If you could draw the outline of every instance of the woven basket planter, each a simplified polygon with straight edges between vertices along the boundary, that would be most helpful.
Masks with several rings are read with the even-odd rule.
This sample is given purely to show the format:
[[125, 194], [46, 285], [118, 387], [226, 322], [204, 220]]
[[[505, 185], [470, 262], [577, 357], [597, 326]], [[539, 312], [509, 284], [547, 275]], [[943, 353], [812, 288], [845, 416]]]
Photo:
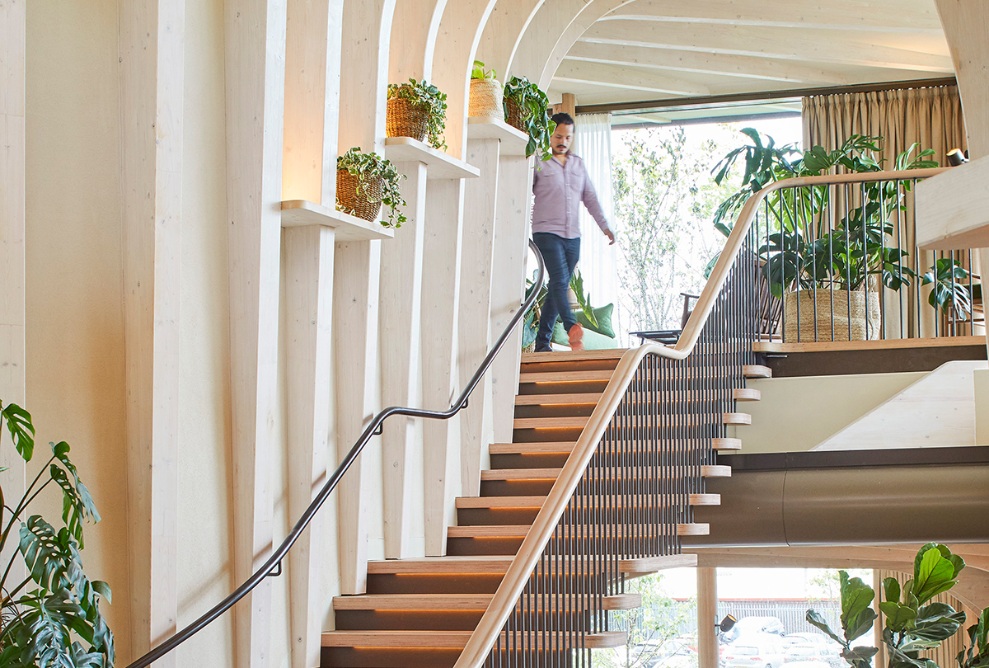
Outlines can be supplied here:
[[418, 107], [408, 100], [401, 98], [392, 98], [387, 100], [386, 131], [388, 137], [410, 137], [422, 142], [426, 137], [428, 129], [429, 110]]
[[471, 117], [477, 117], [494, 118], [500, 120], [504, 120], [503, 95], [502, 84], [494, 79], [471, 79], [468, 114]]
[[343, 169], [338, 169], [336, 182], [337, 188], [337, 202], [343, 210], [365, 220], [374, 221], [377, 217], [381, 207], [382, 189], [382, 182], [380, 178], [368, 180], [363, 184], [359, 182], [358, 177]]
[[879, 339], [882, 317], [878, 292], [834, 290], [821, 289], [816, 291], [808, 290], [784, 293], [784, 342], [804, 342]]
[[505, 107], [507, 112], [505, 121], [510, 125], [527, 134], [528, 130], [525, 126], [525, 118], [522, 109], [514, 99], [510, 98], [505, 98]]

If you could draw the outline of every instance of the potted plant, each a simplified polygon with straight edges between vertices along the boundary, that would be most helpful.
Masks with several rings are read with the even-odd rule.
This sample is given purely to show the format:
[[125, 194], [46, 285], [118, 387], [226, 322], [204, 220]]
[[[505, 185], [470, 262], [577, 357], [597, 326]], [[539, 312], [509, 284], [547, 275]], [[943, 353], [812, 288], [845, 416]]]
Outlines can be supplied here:
[[[105, 582], [90, 580], [84, 572], [81, 554], [84, 545], [83, 522], [98, 522], [100, 518], [93, 500], [69, 457], [70, 445], [60, 442], [51, 444], [52, 455], [18, 500], [6, 495], [0, 485], [0, 497], [3, 501], [0, 526], [0, 550], [16, 543], [18, 549], [6, 551], [10, 556], [0, 576], [0, 666], [49, 666], [63, 668], [109, 668], [114, 662], [114, 637], [100, 611], [101, 599], [110, 600], [110, 588]], [[14, 447], [25, 463], [33, 458], [35, 431], [30, 414], [15, 404], [0, 405], [0, 421], [5, 424]], [[61, 492], [63, 526], [57, 529], [38, 514], [29, 514], [29, 509], [41, 493], [48, 489]], [[15, 578], [13, 564], [21, 559], [26, 567], [27, 578]]]
[[482, 61], [475, 60], [473, 64], [470, 83], [469, 106], [468, 116], [473, 117], [479, 117], [503, 119], [503, 93], [501, 83], [496, 79], [496, 71], [487, 69]]
[[[922, 652], [936, 648], [943, 641], [955, 634], [966, 620], [966, 614], [945, 603], [934, 601], [936, 595], [950, 591], [957, 583], [957, 576], [965, 566], [964, 560], [942, 544], [929, 543], [920, 548], [915, 558], [913, 577], [902, 585], [893, 577], [884, 578], [882, 584], [883, 599], [878, 606], [883, 615], [882, 643], [886, 646], [889, 668], [939, 668], [932, 660], [921, 656]], [[841, 617], [841, 634], [831, 628], [823, 616], [812, 610], [807, 611], [805, 619], [842, 646], [841, 657], [853, 668], [872, 668], [872, 658], [878, 653], [877, 647], [852, 644], [869, 632], [878, 616], [873, 608], [876, 592], [858, 578], [849, 578], [848, 572], [840, 571]], [[971, 646], [957, 655], [956, 660], [959, 668], [986, 668], [989, 664], [989, 643], [986, 638], [989, 627], [989, 608], [979, 615], [978, 622], [967, 630]]]
[[[779, 189], [766, 197], [766, 228], [758, 232], [764, 243], [756, 250], [773, 296], [784, 299], [785, 323], [784, 340], [813, 339], [821, 321], [834, 338], [876, 338], [881, 328], [879, 286], [895, 291], [908, 284], [916, 273], [903, 262], [909, 253], [893, 245], [893, 213], [903, 209], [907, 183], [880, 182], [864, 184], [856, 190], [857, 206], [849, 206], [846, 214], [836, 217], [827, 186]], [[882, 164], [873, 156], [879, 149], [882, 138], [854, 135], [832, 152], [817, 145], [801, 154], [791, 145], [777, 147], [771, 136], [764, 141], [756, 130], [744, 129], [752, 143], [732, 150], [715, 168], [715, 182], [721, 184], [738, 160], [744, 160], [743, 186], [718, 206], [715, 216], [715, 227], [727, 235], [734, 217], [748, 197], [769, 184], [791, 178], [823, 175], [836, 168], [858, 173], [882, 171]], [[962, 304], [967, 295], [955, 278], [967, 272], [951, 259], [949, 266], [925, 277], [925, 283], [936, 282], [937, 305]], [[928, 159], [933, 152], [926, 149], [915, 154], [916, 144], [896, 157], [896, 171], [935, 167], [937, 163]]]
[[397, 208], [406, 205], [399, 186], [401, 176], [391, 162], [375, 153], [363, 153], [359, 147], [353, 147], [337, 159], [337, 209], [355, 215], [365, 220], [373, 221], [377, 216], [383, 203], [388, 209], [387, 217], [382, 219], [381, 224], [386, 227], [398, 228], [408, 218]]
[[407, 83], [389, 84], [387, 90], [387, 113], [386, 120], [387, 136], [392, 137], [406, 136], [421, 141], [426, 141], [435, 148], [443, 150], [447, 147], [443, 137], [447, 104], [447, 95], [431, 84], [411, 78]]
[[528, 135], [529, 139], [525, 155], [530, 156], [538, 151], [541, 160], [546, 160], [551, 156], [550, 141], [555, 125], [549, 113], [549, 101], [544, 91], [524, 77], [513, 76], [504, 86], [504, 104], [505, 118], [508, 123]]

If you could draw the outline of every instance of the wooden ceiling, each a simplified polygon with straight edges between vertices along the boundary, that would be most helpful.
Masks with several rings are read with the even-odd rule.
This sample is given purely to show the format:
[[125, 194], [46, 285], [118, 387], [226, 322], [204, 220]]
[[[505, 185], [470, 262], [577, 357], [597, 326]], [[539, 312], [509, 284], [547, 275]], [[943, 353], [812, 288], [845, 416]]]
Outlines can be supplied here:
[[[943, 78], [953, 76], [952, 62], [933, 0], [790, 0], [770, 3], [765, 0], [637, 0], [624, 4], [601, 18], [574, 44], [559, 67], [550, 86], [550, 99], [559, 100], [563, 93], [575, 93], [578, 106], [650, 101], [673, 101], [744, 94]], [[764, 114], [794, 109], [792, 103], [774, 102], [762, 106]], [[661, 111], [653, 116], [660, 121], [665, 117]]]

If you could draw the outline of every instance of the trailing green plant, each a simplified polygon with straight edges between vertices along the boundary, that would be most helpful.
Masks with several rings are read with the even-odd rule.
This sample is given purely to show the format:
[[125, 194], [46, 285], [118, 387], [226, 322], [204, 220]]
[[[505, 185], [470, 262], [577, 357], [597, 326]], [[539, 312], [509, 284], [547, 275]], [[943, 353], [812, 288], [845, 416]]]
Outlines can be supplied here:
[[[545, 281], [540, 287], [536, 300], [524, 316], [522, 332], [522, 349], [527, 348], [535, 341], [540, 322], [540, 316], [549, 291]], [[590, 295], [584, 292], [583, 279], [579, 271], [575, 271], [570, 281], [569, 286], [576, 296], [578, 308], [584, 316], [592, 329], [598, 327], [598, 321], [590, 302]], [[536, 286], [533, 279], [526, 279], [525, 301], [529, 298]]]
[[427, 140], [430, 145], [443, 151], [447, 147], [443, 135], [445, 128], [445, 119], [447, 107], [447, 95], [441, 91], [435, 86], [426, 82], [410, 78], [407, 83], [389, 84], [387, 90], [387, 99], [397, 98], [406, 100], [419, 110], [427, 114]]
[[[901, 585], [895, 578], [887, 577], [882, 581], [883, 599], [879, 605], [883, 618], [882, 640], [888, 657], [888, 668], [939, 668], [935, 662], [920, 655], [939, 646], [941, 642], [954, 635], [965, 622], [965, 612], [955, 610], [951, 605], [932, 600], [938, 595], [947, 592], [957, 584], [957, 576], [965, 566], [964, 560], [942, 544], [928, 543], [920, 548], [915, 558], [913, 577]], [[807, 611], [806, 620], [823, 631], [842, 646], [842, 659], [855, 668], [868, 668], [878, 648], [863, 646], [852, 646], [852, 642], [870, 631], [877, 616], [872, 606], [876, 591], [857, 578], [849, 579], [846, 572], [840, 571], [841, 584], [842, 636], [832, 630], [821, 615], [812, 610]], [[978, 623], [969, 632], [974, 647], [957, 655], [960, 668], [983, 667], [978, 663], [967, 665], [963, 662], [969, 659], [981, 661], [985, 653], [985, 611], [980, 616], [981, 630]]]
[[[364, 154], [359, 147], [353, 147], [337, 158], [337, 169], [345, 170], [358, 178], [358, 194], [364, 197], [370, 202], [380, 201], [389, 211], [382, 219], [381, 224], [386, 227], [399, 228], [408, 218], [397, 208], [406, 206], [400, 187], [401, 175], [390, 161], [373, 152]], [[370, 185], [379, 178], [381, 182], [381, 197], [376, 196]], [[338, 208], [348, 213], [355, 213], [343, 205], [338, 201]]]
[[497, 75], [494, 69], [486, 70], [485, 63], [479, 60], [474, 60], [473, 63], [471, 77], [473, 79], [488, 79], [493, 80], [497, 78]]
[[550, 107], [547, 95], [534, 83], [524, 77], [512, 76], [504, 86], [504, 105], [506, 118], [509, 117], [510, 104], [516, 104], [521, 113], [522, 130], [527, 132], [529, 138], [526, 150], [527, 157], [539, 152], [540, 160], [548, 160], [552, 155], [550, 146], [551, 138], [556, 126], [549, 112]]
[[[105, 582], [89, 579], [83, 569], [81, 553], [84, 546], [83, 525], [85, 521], [98, 522], [100, 517], [92, 498], [69, 457], [70, 446], [64, 442], [50, 444], [52, 454], [17, 501], [8, 498], [0, 486], [0, 551], [11, 545], [16, 535], [17, 551], [8, 550], [11, 556], [3, 569], [0, 587], [0, 665], [30, 668], [109, 668], [115, 660], [113, 635], [101, 613], [100, 602], [111, 598], [110, 588]], [[34, 428], [30, 414], [15, 404], [1, 404], [0, 419], [6, 426], [15, 449], [25, 462], [30, 462], [34, 453]], [[48, 489], [61, 491], [63, 527], [57, 529], [37, 513], [28, 515], [30, 506]], [[14, 581], [18, 559], [24, 562], [27, 575]]]

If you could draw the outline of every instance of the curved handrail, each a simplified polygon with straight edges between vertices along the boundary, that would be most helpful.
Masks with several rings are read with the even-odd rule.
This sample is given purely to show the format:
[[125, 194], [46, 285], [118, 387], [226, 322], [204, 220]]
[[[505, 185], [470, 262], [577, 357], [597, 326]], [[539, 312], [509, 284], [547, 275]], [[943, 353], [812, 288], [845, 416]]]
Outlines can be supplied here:
[[750, 197], [740, 212], [737, 221], [676, 345], [671, 347], [649, 342], [625, 352], [619, 362], [550, 493], [542, 506], [479, 623], [453, 668], [475, 668], [482, 665], [493, 647], [570, 500], [616, 411], [642, 360], [649, 354], [677, 360], [686, 359], [693, 350], [751, 228], [760, 204], [772, 191], [790, 187], [925, 178], [941, 173], [944, 168], [878, 172], [792, 178], [770, 184]]
[[[469, 397], [518, 324], [538, 297], [539, 289], [532, 289], [531, 293], [506, 326], [458, 397], [446, 411], [435, 411], [405, 407], [387, 407], [373, 417], [357, 441], [321, 489], [284, 540], [265, 562], [239, 587], [208, 611], [160, 645], [127, 666], [127, 668], [143, 668], [170, 652], [197, 633], [228, 610], [250, 592], [277, 567], [320, 509], [372, 437], [378, 433], [386, 419], [393, 415], [448, 420], [465, 407]], [[537, 260], [538, 270], [535, 285], [541, 287], [545, 274], [545, 265], [542, 256], [531, 238], [528, 243]]]

